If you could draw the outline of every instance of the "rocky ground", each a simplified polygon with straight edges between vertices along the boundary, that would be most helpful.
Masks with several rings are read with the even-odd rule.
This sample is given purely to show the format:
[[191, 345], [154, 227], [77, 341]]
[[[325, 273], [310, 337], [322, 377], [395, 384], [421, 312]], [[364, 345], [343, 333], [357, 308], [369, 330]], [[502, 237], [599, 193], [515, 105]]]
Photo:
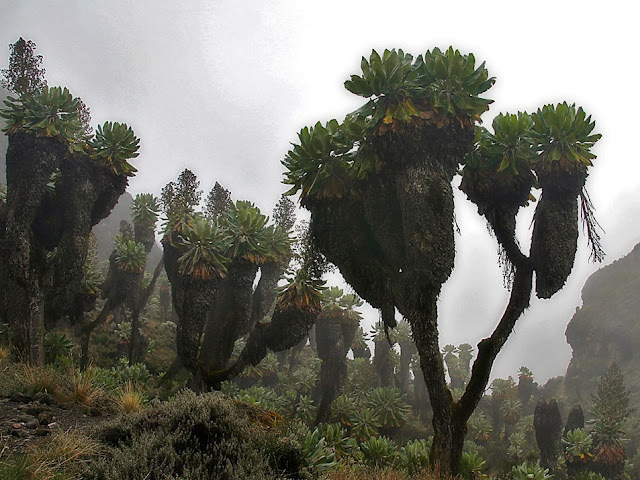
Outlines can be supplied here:
[[73, 403], [58, 402], [53, 396], [45, 393], [39, 393], [32, 396], [21, 394], [15, 394], [8, 398], [0, 398], [0, 458], [5, 458], [22, 453], [29, 444], [38, 439], [49, 436], [58, 432], [65, 432], [71, 429], [78, 429], [87, 430], [108, 418], [100, 409], [87, 407]]

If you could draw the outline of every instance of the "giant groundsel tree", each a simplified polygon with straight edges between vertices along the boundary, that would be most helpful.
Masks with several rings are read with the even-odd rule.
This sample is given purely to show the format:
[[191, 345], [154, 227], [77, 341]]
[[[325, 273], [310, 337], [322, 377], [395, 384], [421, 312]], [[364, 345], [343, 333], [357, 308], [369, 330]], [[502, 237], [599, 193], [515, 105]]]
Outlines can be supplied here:
[[[433, 412], [434, 438], [430, 460], [446, 471], [458, 472], [468, 420], [485, 391], [493, 362], [530, 301], [535, 271], [537, 296], [548, 298], [563, 287], [574, 261], [578, 231], [578, 198], [581, 203], [595, 259], [603, 258], [584, 182], [593, 156], [591, 148], [600, 136], [591, 133], [595, 125], [582, 109], [566, 103], [545, 106], [532, 114], [500, 114], [493, 123], [493, 132], [476, 126], [493, 101], [481, 97], [494, 83], [483, 63], [477, 67], [474, 56], [450, 48], [444, 52], [436, 48], [415, 58], [401, 50], [386, 50], [382, 56], [375, 52], [361, 62], [362, 75], [354, 75], [344, 84], [348, 90], [369, 100], [340, 123], [336, 120], [303, 128], [283, 162], [287, 170], [285, 183], [292, 185], [289, 194], [300, 192], [300, 203], [311, 212], [311, 233], [318, 248], [339, 270], [358, 295], [380, 310], [385, 324], [392, 328], [395, 308], [410, 322]], [[455, 402], [447, 383], [438, 338], [437, 300], [443, 283], [449, 278], [455, 262], [453, 180], [462, 165], [462, 189], [488, 222], [500, 246], [511, 295], [505, 311], [493, 333], [478, 344], [478, 353], [463, 395]], [[535, 214], [530, 255], [521, 250], [515, 236], [516, 213], [531, 202], [533, 187], [543, 190]]]
[[[195, 210], [200, 198], [199, 183], [193, 173], [185, 170], [176, 183], [172, 182], [162, 191], [167, 223], [163, 242], [165, 271], [172, 286], [173, 303], [178, 317], [177, 330], [177, 354], [183, 366], [192, 373], [195, 388], [220, 388], [220, 383], [237, 375], [247, 366], [256, 365], [267, 355], [267, 349], [278, 352], [292, 347], [306, 337], [320, 310], [320, 282], [308, 273], [308, 267], [302, 267], [279, 294], [276, 288], [288, 265], [291, 257], [289, 229], [293, 226], [291, 201], [283, 197], [276, 209], [276, 223], [272, 223], [249, 201], [232, 201], [218, 183], [209, 196], [207, 216]], [[238, 358], [232, 358], [235, 341], [248, 335], [245, 346]], [[254, 289], [258, 271], [260, 276]]]
[[43, 363], [42, 345], [45, 318], [51, 321], [72, 312], [77, 292], [82, 288], [83, 268], [89, 249], [91, 228], [110, 213], [135, 170], [126, 160], [138, 156], [139, 141], [126, 124], [107, 122], [98, 128], [95, 137], [89, 138], [79, 120], [80, 101], [65, 88], [44, 86], [40, 91], [22, 95], [18, 98], [9, 97], [0, 113], [7, 122], [3, 130], [9, 137], [7, 156], [7, 195], [3, 216], [6, 220], [0, 233], [0, 315], [9, 322], [18, 354], [34, 363]]

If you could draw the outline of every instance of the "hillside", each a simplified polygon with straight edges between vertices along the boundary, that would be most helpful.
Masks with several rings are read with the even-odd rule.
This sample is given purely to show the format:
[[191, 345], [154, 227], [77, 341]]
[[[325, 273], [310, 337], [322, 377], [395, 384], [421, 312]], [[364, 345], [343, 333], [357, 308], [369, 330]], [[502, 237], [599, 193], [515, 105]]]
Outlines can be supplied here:
[[599, 270], [589, 277], [582, 291], [583, 306], [577, 309], [565, 332], [566, 337], [573, 350], [572, 358], [567, 370], [565, 381], [567, 393], [581, 401], [587, 401], [600, 376], [604, 375], [611, 362], [616, 361], [625, 376], [625, 382], [631, 390], [636, 403], [640, 396], [640, 243], [628, 255]]

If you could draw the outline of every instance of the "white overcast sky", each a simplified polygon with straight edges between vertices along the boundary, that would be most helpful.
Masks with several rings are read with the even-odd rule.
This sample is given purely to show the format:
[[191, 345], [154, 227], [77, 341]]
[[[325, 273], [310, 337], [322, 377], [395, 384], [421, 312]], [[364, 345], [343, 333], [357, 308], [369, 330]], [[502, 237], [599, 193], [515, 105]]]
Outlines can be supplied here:
[[[280, 183], [283, 169], [280, 163], [302, 126], [343, 116], [363, 102], [343, 88], [343, 82], [358, 71], [361, 56], [370, 54], [371, 49], [400, 48], [417, 55], [431, 48], [454, 46], [464, 53], [473, 52], [498, 80], [487, 96], [496, 101], [484, 118], [487, 125], [498, 112], [531, 111], [544, 104], [566, 100], [582, 105], [592, 115], [603, 138], [596, 147], [598, 158], [587, 185], [606, 233], [607, 263], [627, 253], [640, 239], [638, 186], [640, 182], [635, 114], [640, 108], [638, 89], [638, 16], [620, 2], [558, 1], [517, 2], [513, 1], [300, 1], [132, 0], [88, 1], [0, 0], [0, 46], [8, 46], [21, 36], [34, 41], [44, 60], [49, 86], [65, 85], [91, 108], [94, 125], [108, 120], [129, 122], [141, 140], [141, 153], [134, 163], [140, 171], [130, 185], [130, 193], [159, 192], [187, 166], [197, 174], [206, 192], [218, 181], [232, 192], [235, 199], [250, 199], [268, 213], [286, 187]], [[472, 205], [458, 192], [456, 213], [461, 232], [457, 239], [456, 271], [444, 288], [440, 304], [441, 344], [467, 342], [474, 345], [493, 329], [509, 295], [502, 286], [495, 245]], [[549, 301], [533, 300], [531, 310], [522, 318], [493, 370], [499, 376], [516, 375], [520, 365], [530, 366], [539, 381], [564, 373], [571, 354], [563, 332], [580, 299], [580, 288], [593, 270], [582, 239], [575, 268], [565, 289]], [[531, 211], [520, 219], [521, 243], [527, 244]], [[0, 57], [0, 68], [8, 66], [8, 47]], [[365, 310], [368, 324], [378, 319], [374, 311]]]

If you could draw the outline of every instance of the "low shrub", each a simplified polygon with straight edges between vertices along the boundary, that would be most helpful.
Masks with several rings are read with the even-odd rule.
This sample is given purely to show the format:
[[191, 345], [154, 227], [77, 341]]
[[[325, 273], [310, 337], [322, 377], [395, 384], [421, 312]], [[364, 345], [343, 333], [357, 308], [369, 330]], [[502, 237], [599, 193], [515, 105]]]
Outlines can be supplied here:
[[[250, 407], [245, 404], [241, 410], [235, 402], [224, 395], [216, 392], [197, 396], [191, 391], [185, 390], [166, 403], [157, 402], [141, 412], [132, 413], [101, 425], [94, 435], [105, 448], [107, 454], [94, 461], [83, 478], [117, 480], [185, 478], [194, 479], [250, 479], [272, 478], [282, 475], [297, 476], [301, 466], [301, 457], [297, 440], [290, 437], [278, 424], [266, 425], [262, 422], [253, 423], [245, 410]], [[269, 415], [254, 415], [255, 418], [269, 418]]]

